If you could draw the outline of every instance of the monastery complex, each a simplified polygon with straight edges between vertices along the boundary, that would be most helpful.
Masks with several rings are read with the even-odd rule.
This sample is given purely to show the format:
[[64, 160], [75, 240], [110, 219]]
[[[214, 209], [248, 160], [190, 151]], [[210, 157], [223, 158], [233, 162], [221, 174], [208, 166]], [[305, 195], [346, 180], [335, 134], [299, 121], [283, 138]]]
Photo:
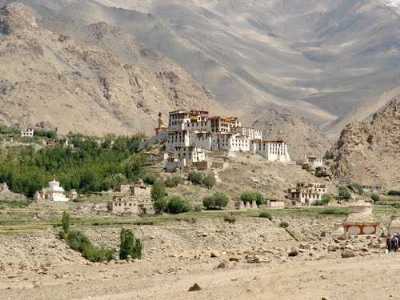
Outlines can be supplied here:
[[206, 160], [206, 152], [225, 152], [229, 154], [240, 152], [255, 154], [259, 154], [269, 161], [277, 161], [286, 163], [291, 161], [288, 151], [288, 146], [283, 140], [268, 140], [264, 139], [262, 131], [256, 129], [243, 126], [237, 117], [230, 117], [210, 116], [208, 111], [189, 111], [178, 110], [169, 113], [169, 118], [168, 127], [162, 123], [160, 114], [159, 126], [156, 130], [156, 134], [163, 132], [166, 136], [166, 149], [169, 159], [179, 160], [185, 166], [189, 163], [197, 163]]

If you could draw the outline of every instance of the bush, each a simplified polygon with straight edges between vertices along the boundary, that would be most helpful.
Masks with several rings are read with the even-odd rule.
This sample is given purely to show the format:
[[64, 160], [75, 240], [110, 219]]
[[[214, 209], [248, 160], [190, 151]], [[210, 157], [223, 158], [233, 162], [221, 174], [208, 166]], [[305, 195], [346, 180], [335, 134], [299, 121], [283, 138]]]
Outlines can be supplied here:
[[63, 232], [65, 234], [68, 234], [70, 226], [70, 218], [69, 214], [65, 211], [64, 210], [62, 217], [62, 221], [61, 219]]
[[285, 229], [289, 227], [289, 223], [285, 221], [282, 221], [279, 226], [282, 228], [286, 228]]
[[394, 190], [390, 190], [387, 194], [390, 196], [400, 196], [400, 191]]
[[167, 211], [172, 214], [177, 214], [187, 212], [191, 210], [190, 204], [185, 200], [178, 196], [173, 196], [168, 199], [167, 207]]
[[243, 192], [240, 197], [241, 201], [242, 201], [245, 203], [251, 203], [254, 201], [256, 202], [258, 206], [266, 203], [266, 201], [264, 197], [261, 193], [257, 192]]
[[236, 222], [236, 217], [233, 215], [225, 215], [224, 217], [224, 221], [228, 223], [232, 224]]
[[220, 210], [226, 207], [229, 201], [229, 199], [227, 195], [223, 193], [218, 192], [214, 194], [203, 199], [203, 206], [208, 210]]
[[182, 178], [178, 176], [172, 176], [174, 177], [170, 177], [166, 179], [164, 183], [166, 187], [171, 188], [177, 187], [178, 185], [182, 183]]
[[259, 217], [262, 218], [266, 218], [270, 220], [271, 222], [273, 219], [272, 215], [268, 212], [266, 211], [262, 211], [264, 212], [260, 212]]
[[157, 181], [157, 177], [155, 175], [151, 174], [148, 174], [144, 176], [143, 181], [144, 183], [148, 185], [152, 185]]
[[340, 200], [344, 200], [347, 201], [351, 199], [351, 194], [349, 190], [345, 187], [344, 186], [340, 186], [338, 189], [338, 197]]
[[143, 245], [140, 239], [136, 239], [132, 231], [127, 229], [122, 229], [120, 235], [120, 250], [119, 255], [120, 259], [124, 259], [125, 260], [129, 258], [129, 257], [135, 259], [142, 259]]
[[153, 205], [156, 213], [159, 214], [160, 214], [166, 211], [167, 210], [168, 202], [167, 198], [165, 197], [162, 198], [157, 200], [153, 202]]
[[92, 262], [96, 262], [109, 261], [113, 259], [114, 250], [101, 247], [97, 247], [93, 245], [90, 241], [84, 234], [79, 231], [72, 231], [65, 235], [67, 244], [74, 250], [82, 253], [82, 256]]
[[188, 175], [188, 179], [192, 184], [197, 185], [201, 185], [203, 184], [203, 180], [204, 176], [202, 173], [193, 171]]
[[165, 187], [163, 183], [159, 181], [156, 181], [153, 185], [151, 191], [151, 197], [154, 202], [156, 202], [166, 197], [167, 194], [166, 193]]
[[329, 195], [328, 194], [324, 194], [321, 199], [321, 205], [328, 205], [332, 199], [333, 198]]
[[207, 175], [207, 176], [203, 178], [203, 185], [209, 189], [210, 189], [215, 186], [216, 182], [215, 176], [212, 174], [211, 174]]
[[380, 201], [380, 196], [378, 194], [374, 193], [372, 194], [371, 195], [371, 199], [372, 199], [374, 203], [376, 203]]

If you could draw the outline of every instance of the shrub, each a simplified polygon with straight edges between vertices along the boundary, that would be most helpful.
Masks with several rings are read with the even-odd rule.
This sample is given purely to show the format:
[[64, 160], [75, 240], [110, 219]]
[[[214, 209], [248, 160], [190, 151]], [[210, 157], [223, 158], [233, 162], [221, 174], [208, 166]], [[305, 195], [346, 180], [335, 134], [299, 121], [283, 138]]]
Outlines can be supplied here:
[[135, 259], [142, 259], [143, 245], [140, 239], [136, 239], [132, 231], [127, 229], [122, 229], [120, 235], [120, 250], [119, 255], [120, 259], [124, 259], [125, 260], [129, 258], [129, 257]]
[[188, 180], [193, 183], [191, 184], [197, 185], [201, 185], [203, 184], [203, 180], [204, 176], [202, 173], [193, 171], [188, 176]]
[[185, 200], [178, 196], [173, 196], [168, 199], [167, 207], [167, 211], [172, 214], [177, 214], [187, 212], [191, 210], [190, 204]]
[[224, 221], [228, 223], [232, 224], [236, 222], [236, 217], [233, 215], [225, 215], [224, 217]]
[[151, 191], [151, 197], [154, 202], [156, 202], [163, 198], [167, 195], [166, 192], [165, 187], [163, 183], [159, 181], [156, 181], [153, 185]]
[[229, 201], [229, 199], [227, 195], [223, 193], [217, 192], [212, 195], [205, 198], [204, 197], [203, 203], [204, 207], [209, 210], [218, 210], [222, 209], [226, 207]]
[[260, 212], [259, 217], [262, 218], [266, 218], [270, 220], [271, 222], [273, 218], [272, 216], [269, 212], [265, 211], [261, 211], [263, 212]]
[[251, 203], [254, 201], [258, 204], [256, 205], [261, 205], [266, 203], [266, 201], [264, 197], [261, 193], [257, 192], [243, 192], [240, 197], [241, 201], [242, 201], [245, 203]]
[[155, 175], [151, 174], [148, 174], [144, 176], [143, 181], [144, 183], [148, 185], [152, 185], [157, 181], [157, 177]]
[[286, 228], [285, 229], [289, 227], [289, 223], [285, 221], [280, 222], [280, 225], [278, 225], [282, 228]]
[[168, 201], [166, 197], [163, 197], [153, 202], [153, 205], [156, 213], [159, 214], [160, 214], [166, 211], [167, 209]]
[[113, 259], [114, 250], [101, 247], [97, 247], [93, 245], [90, 241], [84, 234], [79, 231], [72, 231], [65, 235], [67, 244], [74, 250], [82, 253], [82, 256], [92, 262], [96, 262], [109, 261]]
[[63, 232], [65, 234], [68, 234], [70, 226], [70, 218], [69, 214], [65, 211], [64, 210], [62, 217], [62, 221], [61, 219]]
[[215, 176], [212, 174], [210, 174], [206, 176], [203, 179], [203, 185], [209, 189], [210, 189], [215, 186], [216, 182]]
[[371, 193], [371, 198], [374, 202], [375, 203], [379, 202], [380, 200], [380, 196], [378, 194], [374, 193], [372, 195]]
[[349, 190], [345, 187], [344, 186], [340, 186], [338, 189], [338, 197], [340, 200], [344, 200], [347, 201], [351, 199], [351, 194]]
[[176, 187], [180, 184], [182, 183], [182, 178], [178, 176], [172, 176], [174, 177], [170, 177], [166, 179], [164, 183], [166, 187], [171, 188]]
[[321, 199], [321, 205], [325, 205], [329, 204], [332, 199], [332, 197], [330, 195], [326, 194], [324, 194]]

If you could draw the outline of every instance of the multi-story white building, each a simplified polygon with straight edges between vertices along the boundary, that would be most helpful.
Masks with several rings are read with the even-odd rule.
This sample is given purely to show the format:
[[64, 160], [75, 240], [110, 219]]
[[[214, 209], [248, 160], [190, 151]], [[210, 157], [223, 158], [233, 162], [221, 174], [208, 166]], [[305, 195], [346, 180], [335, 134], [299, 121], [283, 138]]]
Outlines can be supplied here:
[[208, 111], [185, 111], [179, 110], [170, 113], [167, 144], [166, 147], [168, 152], [173, 152], [180, 153], [186, 148], [189, 152], [189, 147], [193, 147], [207, 151], [242, 152], [248, 152], [262, 155], [268, 160], [272, 161], [289, 162], [290, 158], [287, 144], [282, 141], [265, 141], [261, 130], [242, 126], [242, 125], [237, 117], [209, 117]]
[[267, 160], [271, 161], [290, 162], [291, 160], [290, 156], [288, 152], [288, 145], [284, 141], [280, 140], [275, 141], [263, 140], [252, 140], [251, 146], [251, 150], [254, 154], [256, 153], [264, 156]]

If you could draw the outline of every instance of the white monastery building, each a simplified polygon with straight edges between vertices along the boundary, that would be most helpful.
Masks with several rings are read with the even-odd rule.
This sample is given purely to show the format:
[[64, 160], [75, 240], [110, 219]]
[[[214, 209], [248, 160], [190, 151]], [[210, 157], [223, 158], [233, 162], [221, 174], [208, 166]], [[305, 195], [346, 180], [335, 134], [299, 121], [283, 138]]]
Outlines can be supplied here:
[[210, 117], [208, 111], [189, 111], [178, 110], [169, 113], [168, 134], [166, 149], [169, 154], [176, 154], [175, 159], [181, 160], [183, 156], [189, 162], [198, 162], [206, 160], [206, 156], [204, 151], [241, 152], [246, 152], [261, 155], [270, 161], [291, 162], [287, 144], [281, 140], [276, 141], [264, 140], [262, 131], [253, 128], [243, 127], [241, 123], [237, 117], [222, 117], [218, 116]]

